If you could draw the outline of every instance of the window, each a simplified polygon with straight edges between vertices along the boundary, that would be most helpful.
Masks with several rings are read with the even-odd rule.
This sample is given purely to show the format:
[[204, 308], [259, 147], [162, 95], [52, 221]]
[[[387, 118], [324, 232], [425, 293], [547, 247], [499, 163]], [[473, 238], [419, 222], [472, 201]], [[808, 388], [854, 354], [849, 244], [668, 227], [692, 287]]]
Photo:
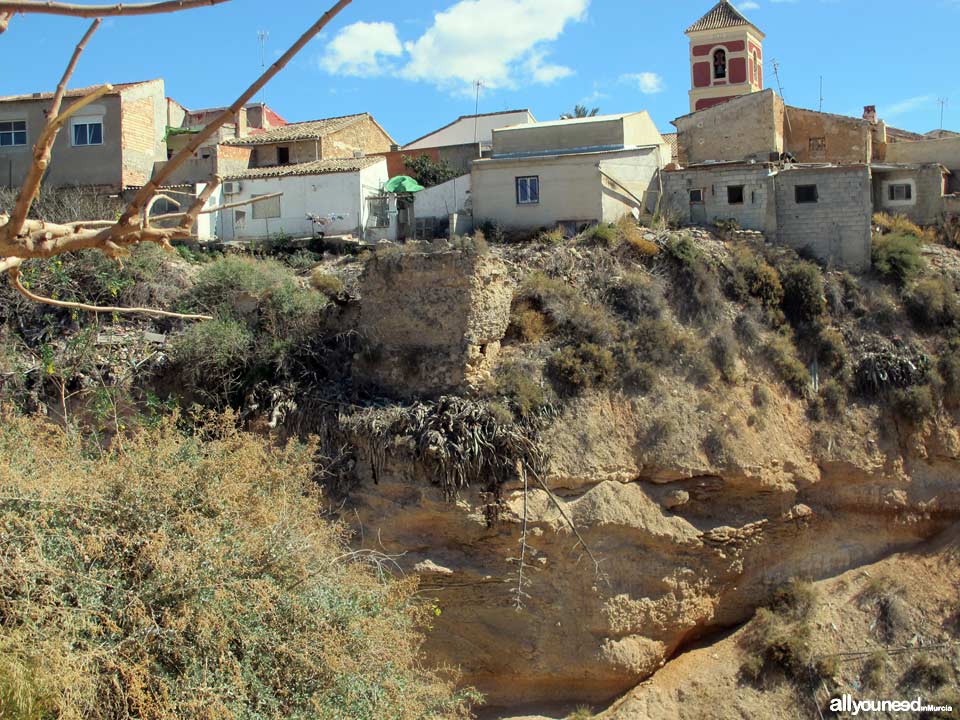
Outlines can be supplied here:
[[822, 153], [826, 151], [827, 146], [825, 137], [810, 137], [808, 143], [809, 151], [812, 153]]
[[531, 176], [529, 177], [520, 177], [516, 178], [516, 192], [517, 204], [521, 205], [534, 204], [539, 204], [539, 176]]
[[[264, 219], [277, 218], [281, 217], [280, 195], [272, 198], [258, 202], [253, 202], [251, 206], [253, 219]], [[252, 195], [253, 198], [261, 197], [261, 195]]]
[[102, 119], [78, 119], [73, 122], [73, 146], [84, 146], [103, 145], [103, 140]]
[[237, 229], [246, 227], [246, 221], [247, 215], [246, 210], [234, 210], [234, 224]]
[[702, 203], [704, 202], [702, 189], [692, 189], [689, 191], [690, 201], [692, 203]]
[[737, 186], [727, 186], [728, 204], [733, 205], [744, 204], [744, 185], [739, 185]]
[[389, 219], [389, 207], [388, 198], [384, 197], [369, 198], [369, 213], [370, 215], [369, 226], [375, 228], [388, 228], [390, 224]]
[[795, 187], [795, 200], [797, 204], [818, 203], [818, 189], [817, 185], [799, 185]]
[[888, 200], [895, 202], [904, 202], [912, 200], [912, 185], [908, 183], [900, 183], [898, 184], [890, 184], [888, 187]]
[[4, 121], [0, 123], [0, 147], [24, 146], [27, 144], [26, 121]]
[[714, 54], [714, 79], [725, 79], [727, 76], [727, 70], [726, 53], [724, 49], [719, 49]]
[[287, 147], [277, 147], [277, 160], [279, 165], [285, 165], [290, 163], [290, 149]]

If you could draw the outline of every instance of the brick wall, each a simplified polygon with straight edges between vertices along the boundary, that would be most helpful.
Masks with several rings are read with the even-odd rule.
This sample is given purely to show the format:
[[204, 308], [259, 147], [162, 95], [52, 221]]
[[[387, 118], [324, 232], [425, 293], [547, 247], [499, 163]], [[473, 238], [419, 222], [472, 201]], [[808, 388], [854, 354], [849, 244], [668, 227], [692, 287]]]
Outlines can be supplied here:
[[[872, 201], [870, 171], [865, 167], [847, 167], [843, 168], [790, 169], [780, 172], [776, 177], [777, 241], [799, 250], [807, 250], [822, 261], [857, 271], [868, 269], [870, 265]], [[816, 185], [818, 198], [817, 202], [797, 203], [796, 186]]]
[[121, 131], [121, 167], [122, 183], [124, 187], [142, 185], [149, 180], [155, 163], [166, 159], [164, 142], [167, 108], [163, 82], [158, 80], [131, 87], [122, 91], [120, 107]]

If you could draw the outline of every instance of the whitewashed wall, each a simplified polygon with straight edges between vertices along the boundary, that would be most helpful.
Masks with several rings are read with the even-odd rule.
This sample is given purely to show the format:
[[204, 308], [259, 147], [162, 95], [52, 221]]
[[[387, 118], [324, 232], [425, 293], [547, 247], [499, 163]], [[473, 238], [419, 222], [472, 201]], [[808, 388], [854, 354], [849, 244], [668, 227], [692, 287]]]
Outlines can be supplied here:
[[452, 212], [462, 212], [469, 207], [469, 203], [471, 188], [471, 175], [464, 175], [439, 185], [429, 188], [414, 194], [416, 217], [421, 218], [433, 217], [440, 218], [446, 218]]

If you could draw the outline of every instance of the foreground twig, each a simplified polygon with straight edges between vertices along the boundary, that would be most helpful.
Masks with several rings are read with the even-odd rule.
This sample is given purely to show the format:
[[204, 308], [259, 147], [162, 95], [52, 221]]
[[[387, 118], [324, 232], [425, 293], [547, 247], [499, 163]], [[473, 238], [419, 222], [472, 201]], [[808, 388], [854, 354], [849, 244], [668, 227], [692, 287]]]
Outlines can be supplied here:
[[527, 543], [528, 509], [528, 483], [527, 474], [522, 462], [518, 461], [516, 464], [517, 472], [523, 483], [522, 513], [521, 551], [519, 561], [518, 582], [515, 603], [515, 609], [518, 611], [523, 608], [523, 598], [526, 594], [523, 589], [524, 583], [524, 572]]
[[159, 2], [129, 4], [125, 3], [101, 5], [91, 5], [57, 2], [42, 0], [8, 0], [0, 3], [0, 15], [5, 14], [11, 16], [15, 13], [47, 14], [78, 17], [95, 18], [124, 15], [128, 16], [167, 13], [220, 4], [231, 0], [166, 0]]

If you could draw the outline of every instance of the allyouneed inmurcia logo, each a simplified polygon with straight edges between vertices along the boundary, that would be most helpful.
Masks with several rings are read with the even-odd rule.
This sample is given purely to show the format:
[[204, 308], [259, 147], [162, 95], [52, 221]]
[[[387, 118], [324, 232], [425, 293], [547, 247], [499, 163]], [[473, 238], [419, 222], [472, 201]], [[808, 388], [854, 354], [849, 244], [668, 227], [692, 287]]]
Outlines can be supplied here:
[[855, 700], [850, 694], [845, 694], [840, 697], [831, 700], [829, 707], [832, 712], [845, 713], [857, 717], [860, 713], [873, 712], [909, 713], [926, 712], [952, 712], [952, 706], [940, 706], [929, 704], [919, 697], [913, 700], [878, 700], [874, 699], [862, 700]]

